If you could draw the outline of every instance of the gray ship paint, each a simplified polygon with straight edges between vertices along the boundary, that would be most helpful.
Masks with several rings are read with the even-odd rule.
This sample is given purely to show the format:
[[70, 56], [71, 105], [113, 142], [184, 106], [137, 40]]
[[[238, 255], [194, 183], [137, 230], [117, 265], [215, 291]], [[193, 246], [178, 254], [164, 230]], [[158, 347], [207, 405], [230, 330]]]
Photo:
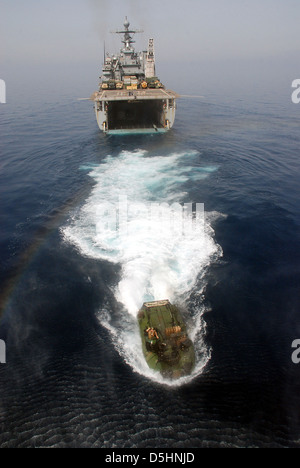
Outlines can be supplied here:
[[123, 30], [114, 31], [114, 33], [123, 35], [122, 46], [119, 55], [110, 55], [105, 53], [101, 79], [99, 89], [91, 98], [95, 103], [95, 112], [99, 128], [106, 133], [114, 134], [131, 133], [160, 133], [168, 131], [173, 126], [175, 118], [177, 94], [165, 88], [156, 75], [154, 42], [153, 38], [149, 39], [147, 51], [136, 52], [133, 46], [133, 35], [142, 31], [130, 29], [130, 24], [126, 16]]

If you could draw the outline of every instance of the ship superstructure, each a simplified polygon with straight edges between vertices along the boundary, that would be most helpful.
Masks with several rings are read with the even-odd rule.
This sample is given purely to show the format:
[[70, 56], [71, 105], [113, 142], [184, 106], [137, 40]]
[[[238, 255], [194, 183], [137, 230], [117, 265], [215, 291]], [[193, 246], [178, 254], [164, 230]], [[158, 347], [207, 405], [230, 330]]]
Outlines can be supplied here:
[[96, 118], [100, 129], [107, 133], [113, 134], [122, 133], [140, 133], [167, 132], [173, 125], [175, 118], [177, 93], [167, 90], [156, 75], [154, 41], [150, 38], [147, 51], [137, 53], [133, 46], [134, 42], [133, 35], [142, 31], [130, 29], [130, 24], [126, 17], [123, 30], [114, 31], [114, 33], [123, 35], [122, 41], [123, 45], [118, 56], [105, 54], [105, 58], [98, 92], [91, 96], [95, 103]]

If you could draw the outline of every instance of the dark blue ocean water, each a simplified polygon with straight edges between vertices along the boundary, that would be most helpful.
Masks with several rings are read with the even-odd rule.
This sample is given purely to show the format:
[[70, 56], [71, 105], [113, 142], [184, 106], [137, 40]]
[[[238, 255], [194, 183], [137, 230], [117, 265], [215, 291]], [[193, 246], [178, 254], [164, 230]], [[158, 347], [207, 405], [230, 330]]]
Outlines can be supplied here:
[[[167, 135], [108, 137], [99, 132], [90, 102], [78, 101], [69, 94], [44, 102], [41, 98], [32, 103], [16, 101], [1, 106], [0, 231], [1, 266], [0, 270], [2, 318], [0, 335], [7, 345], [7, 363], [0, 365], [0, 447], [139, 447], [158, 448], [235, 447], [299, 447], [300, 413], [299, 409], [300, 367], [291, 361], [293, 339], [300, 339], [299, 298], [300, 275], [299, 136], [300, 108], [292, 104], [288, 93], [276, 98], [255, 92], [245, 97], [208, 95], [203, 99], [179, 99], [175, 127]], [[142, 301], [167, 297], [182, 307], [196, 349], [197, 361], [194, 374], [175, 383], [164, 381], [148, 369], [142, 357], [135, 315]], [[130, 236], [117, 236], [103, 228], [103, 203], [116, 204], [120, 196], [133, 203], [204, 203], [205, 220], [203, 229], [177, 238], [158, 229], [151, 230], [141, 214], [130, 217]]]

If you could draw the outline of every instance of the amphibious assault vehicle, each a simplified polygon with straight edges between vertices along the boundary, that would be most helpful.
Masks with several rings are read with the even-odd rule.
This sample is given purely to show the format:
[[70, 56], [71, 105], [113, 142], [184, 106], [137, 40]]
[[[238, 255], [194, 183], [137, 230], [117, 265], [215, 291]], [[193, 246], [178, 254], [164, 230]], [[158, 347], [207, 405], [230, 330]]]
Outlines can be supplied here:
[[194, 368], [195, 362], [195, 355], [193, 343], [188, 336], [186, 325], [177, 307], [173, 305], [167, 300], [157, 301], [144, 303], [138, 314], [138, 319], [144, 356], [150, 368], [160, 372], [165, 378], [174, 379], [190, 374]]

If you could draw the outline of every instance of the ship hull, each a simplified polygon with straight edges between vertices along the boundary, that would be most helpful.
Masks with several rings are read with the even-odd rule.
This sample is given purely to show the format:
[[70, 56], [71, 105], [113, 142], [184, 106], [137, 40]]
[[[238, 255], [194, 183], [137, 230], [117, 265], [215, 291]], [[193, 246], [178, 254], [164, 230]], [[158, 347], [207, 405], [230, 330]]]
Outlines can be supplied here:
[[171, 91], [167, 91], [163, 89], [151, 89], [147, 90], [117, 90], [101, 91], [92, 96], [95, 103], [95, 110], [97, 122], [99, 127], [104, 133], [109, 134], [140, 133], [164, 133], [171, 129], [174, 123], [176, 111], [176, 100], [177, 94]]

